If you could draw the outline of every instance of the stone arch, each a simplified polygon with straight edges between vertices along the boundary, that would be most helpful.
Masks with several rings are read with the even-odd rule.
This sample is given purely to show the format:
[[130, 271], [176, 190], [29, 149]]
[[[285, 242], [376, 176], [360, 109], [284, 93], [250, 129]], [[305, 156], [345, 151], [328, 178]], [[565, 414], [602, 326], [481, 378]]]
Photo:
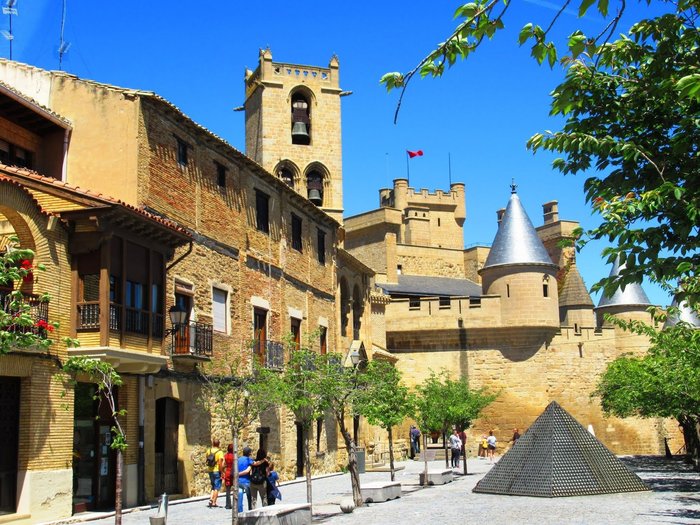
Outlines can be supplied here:
[[306, 168], [304, 174], [304, 181], [306, 185], [306, 196], [310, 201], [320, 207], [329, 206], [330, 202], [330, 174], [326, 166], [319, 162], [312, 162]]
[[356, 283], [353, 288], [352, 304], [353, 318], [353, 339], [357, 340], [360, 339], [360, 332], [362, 324], [362, 319], [364, 311], [364, 303], [363, 296], [360, 290], [360, 286]]
[[310, 145], [312, 141], [313, 123], [313, 114], [312, 107], [316, 105], [316, 101], [313, 92], [305, 86], [297, 86], [290, 91], [288, 101], [290, 112], [290, 124], [291, 140], [292, 144], [301, 145]]
[[300, 188], [301, 180], [300, 170], [294, 162], [288, 159], [282, 159], [275, 167], [273, 173], [281, 180], [294, 189]]
[[347, 336], [348, 319], [350, 311], [351, 301], [349, 293], [348, 284], [346, 279], [343, 275], [340, 280], [340, 320], [341, 336]]

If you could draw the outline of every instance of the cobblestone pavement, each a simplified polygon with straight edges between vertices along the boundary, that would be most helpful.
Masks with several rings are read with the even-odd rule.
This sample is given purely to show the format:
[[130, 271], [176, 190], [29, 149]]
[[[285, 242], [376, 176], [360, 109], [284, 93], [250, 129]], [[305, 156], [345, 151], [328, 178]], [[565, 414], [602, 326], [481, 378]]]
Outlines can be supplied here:
[[[469, 475], [455, 475], [455, 481], [446, 485], [423, 488], [418, 485], [418, 477], [424, 463], [411, 461], [398, 465], [405, 467], [397, 472], [396, 479], [402, 483], [402, 498], [391, 501], [367, 505], [349, 514], [342, 514], [338, 505], [342, 497], [350, 495], [351, 487], [348, 474], [315, 478], [313, 483], [314, 523], [378, 525], [404, 523], [467, 522], [486, 525], [513, 524], [625, 524], [669, 523], [680, 524], [700, 523], [700, 477], [681, 461], [647, 457], [635, 457], [623, 459], [653, 490], [645, 492], [562, 498], [536, 498], [478, 494], [470, 491], [492, 466], [486, 460], [470, 460], [468, 466]], [[167, 525], [230, 524], [230, 512], [222, 508], [207, 509], [207, 497], [170, 502]], [[295, 481], [280, 485], [284, 503], [305, 503], [306, 488], [303, 482]], [[123, 525], [149, 524], [148, 518], [157, 512], [151, 508], [140, 508], [123, 514]], [[90, 519], [94, 525], [108, 525], [114, 522], [113, 516], [88, 514], [74, 517], [71, 521]], [[361, 474], [361, 483], [390, 479], [388, 472]], [[430, 462], [430, 468], [444, 468], [444, 461]]]

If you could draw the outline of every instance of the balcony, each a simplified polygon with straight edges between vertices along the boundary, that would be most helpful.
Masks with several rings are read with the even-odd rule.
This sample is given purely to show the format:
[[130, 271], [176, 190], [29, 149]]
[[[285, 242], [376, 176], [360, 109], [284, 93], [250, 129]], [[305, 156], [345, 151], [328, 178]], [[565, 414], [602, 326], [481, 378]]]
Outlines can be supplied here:
[[[21, 297], [16, 296], [12, 296], [12, 290], [2, 288], [0, 291], [0, 305], [4, 311], [10, 314], [22, 311], [24, 306], [29, 306], [27, 313], [31, 318], [34, 324], [30, 326], [12, 325], [8, 326], [8, 330], [16, 332], [27, 333], [33, 333], [42, 337], [46, 337], [47, 333], [48, 315], [49, 303], [41, 301], [38, 295], [21, 293]], [[11, 303], [17, 300], [18, 301], [17, 308]], [[53, 330], [52, 326], [48, 330]]]
[[285, 345], [281, 342], [266, 340], [256, 340], [253, 344], [253, 350], [254, 354], [257, 359], [259, 364], [268, 369], [275, 370], [282, 370], [284, 366]]
[[[162, 314], [131, 308], [127, 308], [115, 303], [110, 303], [109, 320], [109, 331], [121, 331], [124, 319], [124, 332], [149, 336], [149, 316], [151, 322], [150, 331], [153, 338], [162, 338], [164, 325]], [[100, 329], [100, 307], [97, 301], [78, 303], [77, 330], [95, 331]]]
[[213, 325], [200, 322], [190, 322], [185, 324], [179, 325], [172, 331], [171, 353], [173, 357], [183, 356], [208, 358], [212, 356], [213, 350]]

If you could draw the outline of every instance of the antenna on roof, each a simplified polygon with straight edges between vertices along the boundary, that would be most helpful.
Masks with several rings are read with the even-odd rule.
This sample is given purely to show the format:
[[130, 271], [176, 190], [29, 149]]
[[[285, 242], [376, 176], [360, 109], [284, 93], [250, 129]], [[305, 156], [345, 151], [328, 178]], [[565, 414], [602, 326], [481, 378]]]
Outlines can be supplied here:
[[66, 13], [66, 0], [63, 0], [62, 5], [61, 26], [60, 37], [60, 41], [58, 49], [59, 59], [59, 70], [62, 70], [62, 65], [63, 57], [68, 51], [71, 45], [71, 43], [65, 41], [64, 36], [65, 23]]
[[12, 15], [18, 16], [18, 12], [16, 8], [16, 4], [17, 0], [6, 0], [6, 4], [2, 8], [2, 13], [9, 16], [9, 31], [5, 30], [0, 31], [0, 32], [9, 42], [9, 59], [12, 60], [13, 47], [13, 43], [14, 37], [12, 29]]

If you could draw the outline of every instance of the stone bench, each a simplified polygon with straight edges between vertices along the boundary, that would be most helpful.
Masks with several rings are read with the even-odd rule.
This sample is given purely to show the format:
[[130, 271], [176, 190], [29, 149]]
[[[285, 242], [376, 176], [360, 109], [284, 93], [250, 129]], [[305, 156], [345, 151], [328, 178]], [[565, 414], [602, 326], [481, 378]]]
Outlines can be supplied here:
[[[440, 485], [448, 483], [453, 481], [453, 471], [450, 469], [446, 469], [442, 470], [429, 470], [427, 473], [427, 485]], [[421, 472], [419, 478], [419, 484], [424, 486], [424, 472]]]
[[308, 525], [312, 523], [312, 515], [311, 504], [283, 504], [261, 507], [239, 513], [239, 523], [243, 525]]
[[365, 502], [370, 502], [377, 503], [401, 497], [401, 484], [398, 482], [390, 482], [375, 482], [363, 484], [361, 487], [362, 494]]

